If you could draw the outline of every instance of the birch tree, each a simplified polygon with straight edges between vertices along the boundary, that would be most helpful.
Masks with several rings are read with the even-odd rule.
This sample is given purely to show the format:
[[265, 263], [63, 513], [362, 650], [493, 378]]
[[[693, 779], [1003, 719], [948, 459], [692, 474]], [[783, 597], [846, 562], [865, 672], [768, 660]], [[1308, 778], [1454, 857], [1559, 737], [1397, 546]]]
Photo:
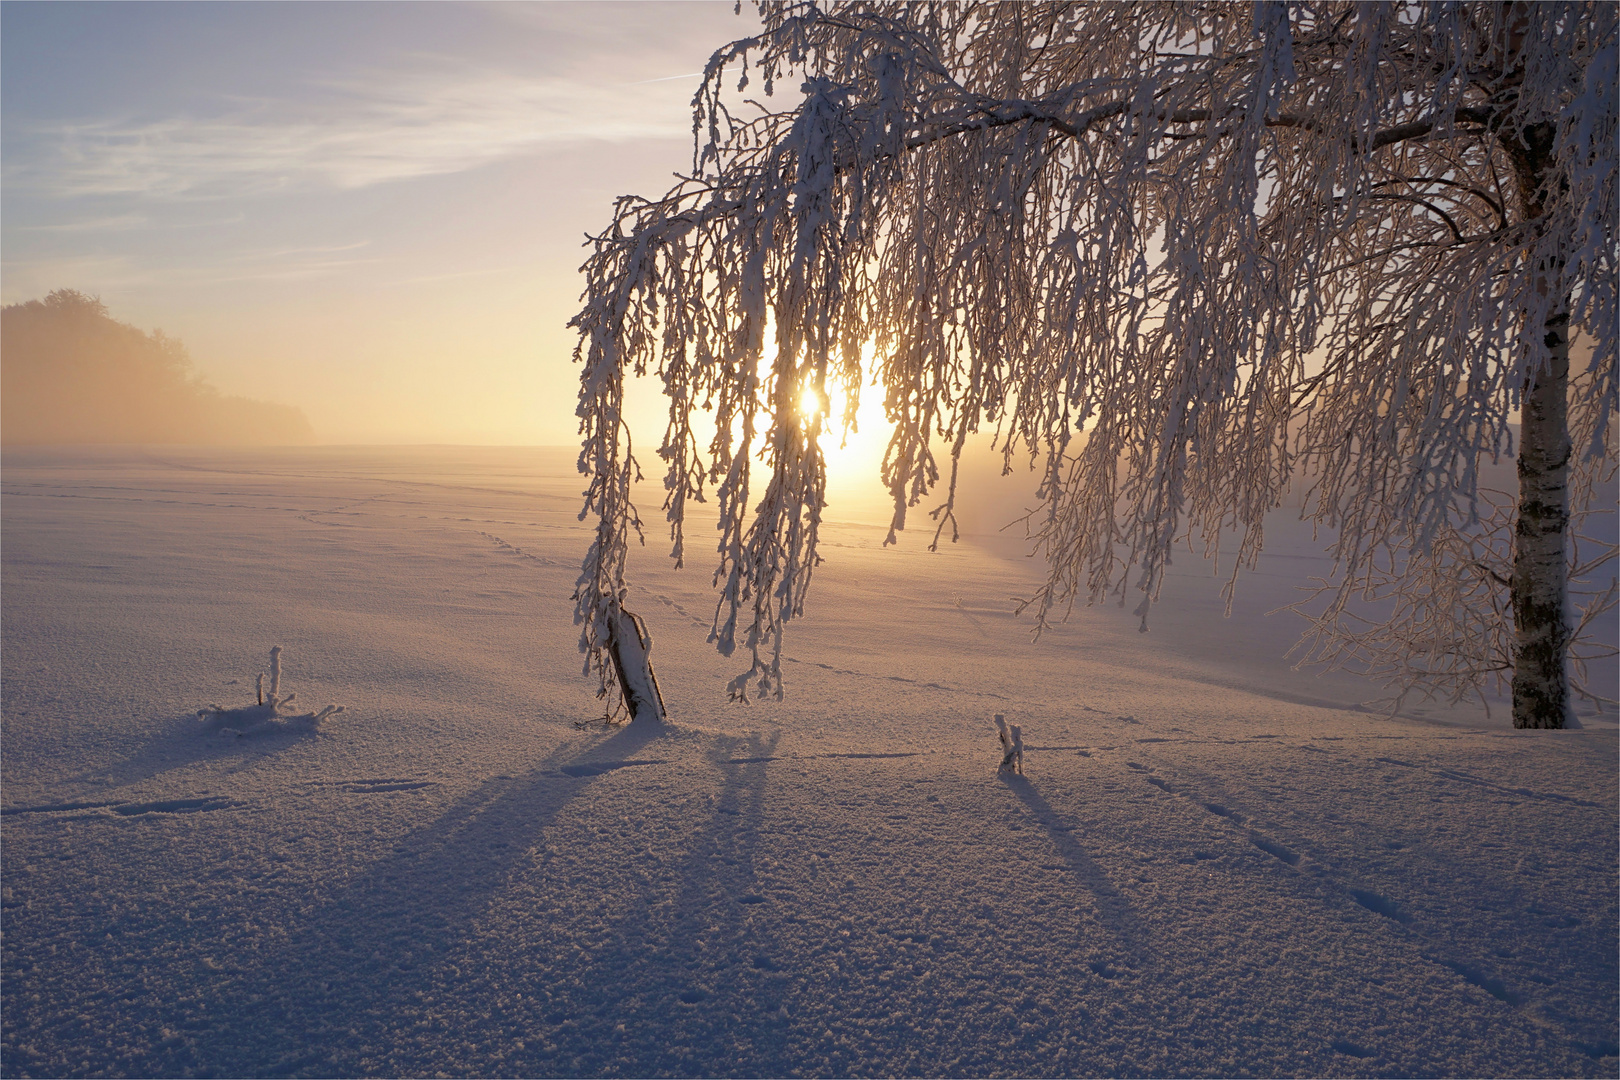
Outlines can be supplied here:
[[[1306, 490], [1304, 514], [1332, 536], [1333, 604], [1317, 626], [1319, 644], [1354, 651], [1336, 620], [1389, 570], [1387, 552], [1438, 562], [1481, 528], [1480, 463], [1516, 457], [1519, 481], [1502, 617], [1510, 618], [1514, 724], [1561, 727], [1568, 711], [1570, 480], [1611, 495], [1616, 394], [1615, 185], [1617, 7], [1609, 3], [868, 3], [765, 4], [762, 32], [715, 52], [696, 95], [693, 167], [661, 198], [621, 197], [609, 228], [592, 239], [578, 328], [586, 514], [597, 520], [575, 601], [588, 664], [609, 684], [604, 651], [625, 590], [625, 553], [645, 528], [629, 497], [640, 466], [623, 414], [626, 379], [654, 372], [668, 397], [663, 510], [680, 566], [690, 505], [713, 498], [720, 519], [713, 642], [749, 660], [730, 692], [781, 695], [782, 628], [806, 603], [825, 498], [823, 442], [851, 422], [863, 392], [881, 392], [893, 430], [881, 471], [895, 502], [890, 539], [923, 510], [936, 539], [953, 535], [957, 462], [970, 433], [993, 432], [1009, 463], [1027, 457], [1042, 477], [1030, 533], [1050, 572], [1030, 608], [1039, 629], [1082, 602], [1131, 601], [1145, 621], [1177, 542], [1208, 545], [1235, 532], [1241, 568], [1262, 549], [1264, 516], [1295, 486]], [[840, 418], [798, 406], [806, 392], [823, 403], [837, 386], [849, 405]], [[1570, 372], [1571, 335], [1591, 343], [1586, 369]]]

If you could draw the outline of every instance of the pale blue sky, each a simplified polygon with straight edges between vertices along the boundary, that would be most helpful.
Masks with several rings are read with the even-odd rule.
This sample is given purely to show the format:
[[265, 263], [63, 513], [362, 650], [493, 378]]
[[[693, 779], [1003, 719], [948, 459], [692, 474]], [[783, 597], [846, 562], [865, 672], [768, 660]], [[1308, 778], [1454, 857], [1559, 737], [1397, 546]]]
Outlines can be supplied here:
[[660, 192], [690, 160], [690, 95], [712, 49], [757, 27], [755, 15], [724, 3], [393, 4], [9, 3], [0, 6], [3, 302], [16, 303], [64, 286], [100, 295], [117, 318], [182, 338], [205, 375], [221, 389], [302, 405], [326, 441], [574, 442], [572, 336], [563, 326], [577, 306], [583, 233], [605, 226], [614, 194]]

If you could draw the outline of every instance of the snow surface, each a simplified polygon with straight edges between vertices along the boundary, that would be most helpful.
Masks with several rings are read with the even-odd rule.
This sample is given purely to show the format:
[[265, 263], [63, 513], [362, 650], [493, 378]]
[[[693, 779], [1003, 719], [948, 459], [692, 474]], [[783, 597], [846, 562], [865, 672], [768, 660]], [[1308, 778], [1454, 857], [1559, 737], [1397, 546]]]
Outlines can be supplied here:
[[[1276, 655], [1297, 631], [1275, 608], [1315, 556], [1280, 523], [1228, 622], [1206, 569], [1181, 565], [1147, 635], [1119, 608], [1085, 610], [1034, 645], [1008, 598], [1031, 590], [1038, 571], [1003, 537], [927, 554], [919, 536], [882, 551], [882, 528], [833, 513], [807, 619], [790, 628], [787, 701], [728, 706], [722, 687], [743, 666], [708, 647], [709, 571], [669, 571], [654, 537], [628, 602], [650, 625], [670, 726], [576, 729], [601, 711], [581, 670], [569, 599], [586, 539], [569, 451], [502, 449], [210, 451], [167, 449], [7, 450], [3, 460], [3, 1057], [5, 1075], [1081, 1074], [1616, 1075], [1616, 727], [1611, 713], [1562, 733], [1520, 733], [1475, 707], [1388, 719], [1355, 706], [1376, 691], [1350, 676], [1295, 674]], [[347, 706], [318, 725], [271, 725], [240, 737], [209, 730], [198, 709], [248, 705], [272, 644], [300, 701]], [[1000, 776], [995, 712], [1023, 727], [1025, 777]]]

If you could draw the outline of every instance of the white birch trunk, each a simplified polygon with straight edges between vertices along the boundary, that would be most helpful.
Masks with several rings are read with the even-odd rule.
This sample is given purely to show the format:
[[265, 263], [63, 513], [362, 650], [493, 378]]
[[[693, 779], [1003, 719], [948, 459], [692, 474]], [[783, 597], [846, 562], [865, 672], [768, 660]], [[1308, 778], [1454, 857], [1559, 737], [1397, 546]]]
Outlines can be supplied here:
[[[1538, 264], [1531, 290], [1540, 300], [1552, 299], [1543, 326], [1544, 364], [1531, 354], [1521, 408], [1521, 434], [1518, 460], [1519, 502], [1514, 539], [1514, 562], [1510, 589], [1514, 623], [1513, 723], [1516, 728], [1563, 728], [1569, 709], [1568, 648], [1572, 636], [1567, 613], [1570, 440], [1567, 417], [1570, 297], [1562, 280], [1565, 264], [1561, 253]], [[1500, 141], [1514, 167], [1523, 218], [1527, 222], [1544, 221], [1554, 179], [1553, 170], [1554, 127], [1550, 122], [1527, 126]], [[1517, 4], [1509, 18], [1510, 29], [1521, 28], [1526, 13]]]
[[1567, 424], [1568, 342], [1567, 315], [1560, 311], [1546, 322], [1547, 363], [1524, 395], [1521, 419], [1521, 445], [1518, 459], [1519, 501], [1511, 592], [1515, 627], [1515, 662], [1512, 691], [1515, 728], [1563, 728], [1569, 707], [1567, 656], [1571, 633], [1566, 608], [1568, 585], [1567, 535], [1569, 519], [1568, 486], [1571, 445]]

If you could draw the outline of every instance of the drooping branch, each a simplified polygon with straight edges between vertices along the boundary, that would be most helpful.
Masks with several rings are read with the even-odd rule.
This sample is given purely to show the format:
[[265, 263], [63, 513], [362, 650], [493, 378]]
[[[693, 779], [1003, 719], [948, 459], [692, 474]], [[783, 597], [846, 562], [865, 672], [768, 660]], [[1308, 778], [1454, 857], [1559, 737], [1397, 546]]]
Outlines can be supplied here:
[[[687, 505], [713, 484], [719, 523], [715, 641], [725, 653], [743, 644], [753, 659], [733, 688], [780, 692], [780, 631], [805, 602], [825, 496], [820, 419], [798, 414], [798, 396], [840, 384], [851, 401], [875, 377], [894, 431], [881, 471], [895, 501], [892, 536], [918, 502], [943, 485], [939, 530], [954, 514], [954, 460], [981, 425], [1040, 465], [1042, 506], [1029, 522], [1052, 576], [1030, 606], [1040, 626], [1078, 601], [1141, 593], [1144, 616], [1177, 541], [1238, 530], [1240, 564], [1260, 549], [1263, 516], [1295, 485], [1309, 489], [1308, 514], [1333, 531], [1345, 588], [1364, 577], [1391, 536], [1430, 544], [1457, 511], [1474, 516], [1479, 458], [1502, 454], [1548, 297], [1529, 287], [1529, 270], [1557, 253], [1576, 324], [1595, 340], [1599, 376], [1587, 384], [1603, 448], [1614, 384], [1613, 130], [1600, 122], [1614, 107], [1587, 73], [1614, 49], [1614, 11], [1597, 4], [1542, 5], [1515, 35], [1499, 34], [1495, 7], [1418, 5], [1398, 19], [1368, 4], [997, 7], [992, 5], [768, 5], [763, 34], [716, 53], [696, 100], [695, 172], [659, 201], [622, 200], [613, 227], [594, 238], [580, 328], [588, 508], [601, 522], [578, 599], [586, 651], [598, 648], [600, 616], [623, 586], [625, 544], [640, 525], [627, 501], [634, 462], [618, 425], [626, 374], [656, 371], [670, 397], [664, 511], [681, 561]], [[1504, 147], [1552, 117], [1576, 117], [1557, 129], [1559, 182], [1534, 227], [1511, 217], [1501, 178], [1514, 170]], [[743, 120], [731, 111], [721, 79], [738, 60], [767, 86], [797, 77], [803, 97]], [[690, 426], [694, 408], [711, 412], [716, 434], [705, 449]]]

